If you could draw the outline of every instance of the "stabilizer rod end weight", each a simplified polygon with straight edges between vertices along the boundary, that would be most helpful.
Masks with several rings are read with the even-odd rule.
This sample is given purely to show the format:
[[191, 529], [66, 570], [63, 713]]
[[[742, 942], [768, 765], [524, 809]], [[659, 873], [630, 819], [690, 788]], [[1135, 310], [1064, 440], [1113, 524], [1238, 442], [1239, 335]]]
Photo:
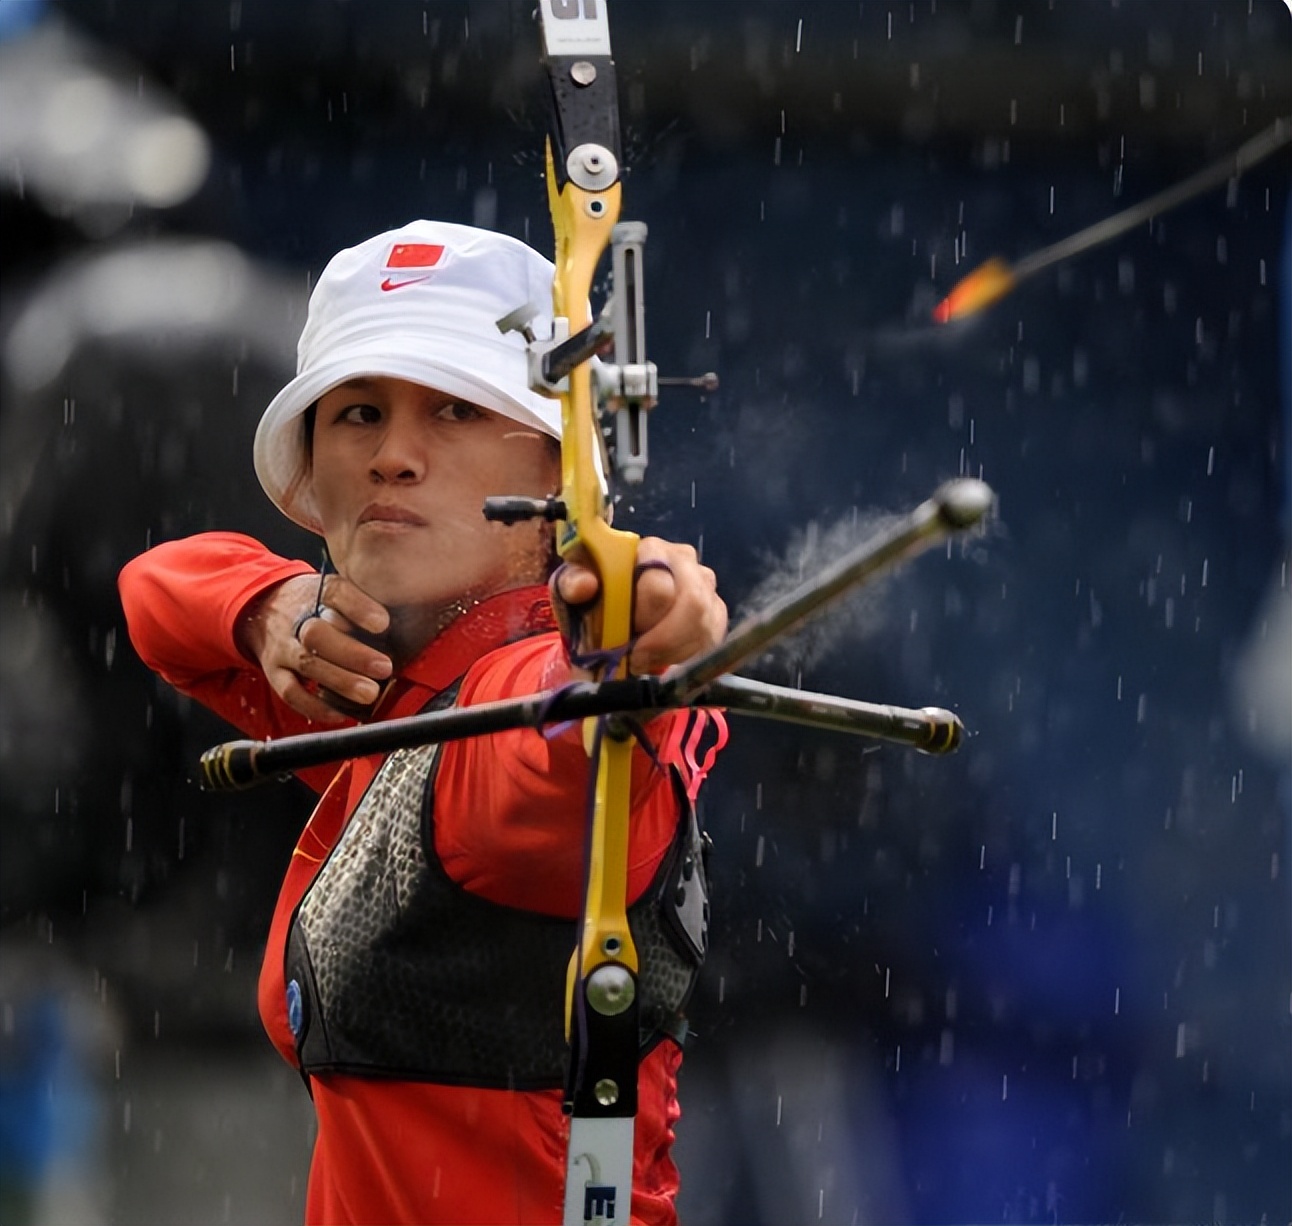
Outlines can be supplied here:
[[958, 478], [945, 483], [933, 494], [932, 499], [937, 506], [941, 520], [950, 528], [957, 531], [971, 527], [978, 523], [992, 506], [995, 496], [990, 486], [977, 478]]
[[249, 740], [239, 740], [218, 745], [202, 754], [199, 764], [200, 773], [199, 784], [204, 791], [220, 791], [243, 790], [263, 780], [264, 776], [258, 771], [256, 763], [260, 743]]
[[921, 737], [912, 742], [918, 751], [928, 754], [943, 754], [952, 752], [958, 748], [964, 732], [964, 726], [960, 719], [952, 712], [942, 708], [926, 707], [921, 709], [920, 714], [925, 718]]

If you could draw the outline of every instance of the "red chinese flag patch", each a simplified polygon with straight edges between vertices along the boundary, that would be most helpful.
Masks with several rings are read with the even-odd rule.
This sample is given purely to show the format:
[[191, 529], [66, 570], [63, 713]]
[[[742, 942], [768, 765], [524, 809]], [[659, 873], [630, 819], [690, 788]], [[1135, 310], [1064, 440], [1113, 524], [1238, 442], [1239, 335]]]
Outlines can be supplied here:
[[426, 244], [397, 244], [392, 248], [385, 266], [390, 269], [422, 269], [434, 267], [438, 263], [444, 252], [444, 245]]

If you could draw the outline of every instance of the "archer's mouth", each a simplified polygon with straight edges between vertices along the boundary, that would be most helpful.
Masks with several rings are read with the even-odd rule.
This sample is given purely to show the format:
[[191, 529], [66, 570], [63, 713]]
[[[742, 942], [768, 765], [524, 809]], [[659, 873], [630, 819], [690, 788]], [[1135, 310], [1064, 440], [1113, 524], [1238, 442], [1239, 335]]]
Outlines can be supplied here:
[[408, 508], [393, 504], [374, 503], [366, 507], [359, 516], [358, 522], [359, 526], [369, 526], [381, 528], [410, 528], [427, 526], [427, 522], [424, 518]]

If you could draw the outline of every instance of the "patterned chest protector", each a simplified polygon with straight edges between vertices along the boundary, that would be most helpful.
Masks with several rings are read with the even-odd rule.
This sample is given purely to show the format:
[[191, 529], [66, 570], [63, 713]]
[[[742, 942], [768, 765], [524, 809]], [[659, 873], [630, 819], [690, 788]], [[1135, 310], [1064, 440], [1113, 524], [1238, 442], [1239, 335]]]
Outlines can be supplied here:
[[[439, 747], [433, 745], [395, 752], [384, 762], [297, 909], [289, 935], [286, 970], [288, 1010], [303, 1073], [330, 1071], [490, 1088], [545, 1089], [563, 1086], [567, 1053], [562, 1025], [566, 968], [576, 941], [576, 922], [496, 904], [467, 891], [448, 876], [435, 851], [433, 793]], [[680, 814], [675, 837], [649, 888], [627, 913], [639, 954], [640, 1032], [642, 1055], [667, 1035], [680, 1039], [686, 1030], [682, 1014], [703, 960], [707, 937], [708, 901], [702, 842], [694, 813], [679, 784]], [[442, 695], [434, 705], [448, 705], [453, 695]]]

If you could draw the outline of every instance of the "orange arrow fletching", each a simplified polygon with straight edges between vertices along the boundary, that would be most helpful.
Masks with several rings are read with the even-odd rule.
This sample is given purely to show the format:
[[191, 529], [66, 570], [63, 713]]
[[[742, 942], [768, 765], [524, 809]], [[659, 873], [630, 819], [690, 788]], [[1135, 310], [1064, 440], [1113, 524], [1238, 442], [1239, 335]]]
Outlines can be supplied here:
[[1011, 292], [1017, 282], [1015, 274], [1008, 264], [998, 257], [993, 257], [962, 279], [934, 309], [933, 318], [937, 323], [946, 323], [971, 315], [996, 302]]

